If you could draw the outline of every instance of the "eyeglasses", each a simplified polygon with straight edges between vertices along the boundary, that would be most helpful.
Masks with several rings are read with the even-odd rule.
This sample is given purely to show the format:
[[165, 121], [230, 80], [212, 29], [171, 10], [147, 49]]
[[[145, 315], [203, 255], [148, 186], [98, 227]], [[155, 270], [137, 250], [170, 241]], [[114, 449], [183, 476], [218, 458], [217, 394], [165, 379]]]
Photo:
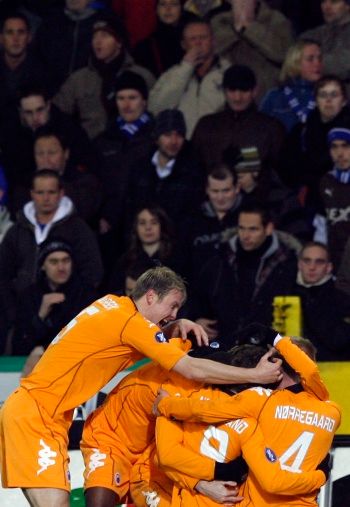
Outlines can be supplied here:
[[320, 258], [312, 259], [313, 258], [303, 257], [299, 260], [302, 261], [304, 264], [309, 265], [314, 264], [317, 266], [321, 266], [326, 264], [327, 262], [328, 264], [328, 260]]
[[321, 91], [317, 93], [317, 98], [324, 99], [332, 98], [331, 99], [337, 98], [342, 96], [342, 94], [338, 91], [334, 91], [328, 92], [324, 91]]

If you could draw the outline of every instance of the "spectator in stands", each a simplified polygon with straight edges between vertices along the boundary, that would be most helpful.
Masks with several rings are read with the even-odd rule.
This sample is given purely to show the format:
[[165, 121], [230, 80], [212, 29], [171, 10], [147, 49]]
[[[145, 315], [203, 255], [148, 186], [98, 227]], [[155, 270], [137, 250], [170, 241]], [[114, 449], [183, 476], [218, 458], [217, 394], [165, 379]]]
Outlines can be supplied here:
[[279, 157], [285, 134], [283, 126], [277, 120], [257, 111], [255, 103], [256, 91], [256, 79], [254, 73], [249, 67], [241, 65], [234, 65], [227, 69], [224, 75], [223, 84], [226, 102], [225, 110], [204, 117], [200, 120], [193, 134], [193, 146], [202, 168], [206, 168], [221, 161], [225, 150], [232, 146], [236, 148], [254, 148], [258, 150], [259, 156], [262, 163], [262, 169], [259, 175], [259, 181], [269, 183], [269, 170], [277, 167]]
[[156, 265], [163, 265], [171, 268], [182, 274], [184, 270], [184, 264], [175, 240], [173, 228], [168, 216], [163, 209], [156, 205], [150, 205], [138, 210], [134, 218], [130, 235], [127, 251], [115, 264], [113, 273], [109, 280], [109, 291], [118, 295], [123, 294], [127, 283], [127, 275], [137, 270], [141, 273]]
[[1, 29], [0, 39], [2, 50], [0, 57], [0, 108], [2, 128], [6, 128], [9, 121], [12, 121], [16, 112], [17, 92], [23, 85], [33, 82], [43, 84], [46, 82], [47, 74], [41, 62], [30, 52], [29, 47], [31, 40], [31, 33], [28, 19], [22, 14], [14, 12], [7, 15], [1, 22]]
[[350, 129], [337, 127], [328, 132], [328, 143], [331, 157], [334, 165], [332, 170], [322, 177], [320, 184], [320, 195], [326, 216], [327, 232], [328, 243], [331, 259], [336, 270], [338, 269], [350, 231]]
[[42, 353], [62, 328], [82, 310], [97, 298], [97, 292], [86, 285], [80, 277], [74, 263], [72, 246], [59, 238], [51, 238], [44, 242], [40, 247], [38, 258], [38, 272], [35, 282], [24, 290], [19, 296], [18, 309], [12, 343], [12, 354], [17, 355], [27, 355], [36, 347], [40, 347]]
[[90, 52], [92, 29], [94, 24], [98, 18], [98, 12], [89, 5], [91, 0], [65, 0], [64, 5], [50, 13], [42, 22], [36, 34], [34, 41], [35, 52], [43, 63], [50, 81], [50, 91], [53, 93], [57, 91], [61, 85], [74, 71], [87, 65]]
[[86, 131], [90, 139], [94, 138], [106, 129], [107, 121], [107, 114], [109, 107], [114, 101], [114, 80], [125, 71], [131, 71], [141, 75], [145, 80], [149, 89], [154, 83], [154, 77], [147, 69], [135, 64], [126, 47], [126, 35], [123, 27], [120, 23], [119, 19], [109, 14], [105, 14], [98, 19], [93, 26], [92, 46], [93, 52], [88, 66], [74, 72], [65, 82], [54, 99], [54, 103], [65, 113], [77, 115], [82, 126]]
[[22, 88], [19, 95], [19, 117], [15, 125], [7, 127], [3, 134], [3, 146], [4, 163], [7, 173], [10, 187], [14, 194], [12, 207], [16, 212], [23, 203], [22, 189], [24, 189], [26, 198], [32, 175], [35, 169], [35, 163], [33, 153], [33, 145], [36, 130], [43, 126], [49, 127], [64, 135], [70, 150], [71, 159], [73, 163], [84, 163], [89, 167], [94, 165], [93, 153], [84, 130], [71, 118], [52, 105], [44, 88], [34, 85], [29, 85]]
[[315, 90], [316, 108], [309, 115], [305, 124], [296, 124], [288, 135], [282, 154], [282, 158], [280, 166], [280, 175], [284, 182], [291, 187], [298, 188], [305, 185], [307, 189], [306, 202], [312, 213], [320, 209], [319, 186], [321, 177], [333, 168], [327, 141], [327, 133], [337, 126], [350, 127], [350, 110], [348, 104], [345, 84], [337, 76], [326, 75], [316, 83]]
[[212, 17], [220, 12], [229, 10], [230, 8], [229, 2], [225, 0], [185, 0], [184, 5], [184, 9], [188, 12], [197, 16], [208, 19]]
[[219, 54], [229, 59], [232, 64], [250, 65], [256, 76], [258, 84], [257, 97], [261, 98], [268, 90], [277, 84], [279, 72], [287, 51], [293, 41], [293, 36], [291, 23], [281, 12], [271, 9], [264, 0], [231, 0], [232, 10], [228, 12], [220, 13], [211, 20]]
[[34, 149], [34, 157], [36, 166], [36, 170], [49, 169], [57, 171], [60, 176], [64, 186], [65, 193], [72, 201], [79, 216], [92, 225], [93, 225], [101, 204], [102, 192], [100, 183], [96, 176], [88, 170], [85, 164], [74, 164], [71, 159], [69, 147], [63, 134], [58, 132], [54, 129], [45, 126], [40, 128], [35, 132]]
[[350, 313], [350, 298], [335, 288], [335, 282], [332, 274], [333, 266], [330, 260], [328, 248], [323, 243], [312, 242], [304, 245], [299, 254], [298, 265], [298, 272], [295, 284], [290, 295], [297, 295], [301, 298], [303, 336], [311, 341], [317, 349], [317, 357], [319, 361], [350, 360], [350, 324], [348, 320]]
[[242, 197], [240, 193], [240, 187], [237, 181], [237, 176], [232, 171], [227, 164], [221, 163], [211, 169], [206, 178], [206, 188], [205, 190], [207, 198], [196, 212], [189, 217], [182, 229], [182, 234], [185, 239], [181, 243], [186, 252], [187, 261], [189, 265], [188, 270], [191, 279], [195, 278], [198, 273], [207, 260], [217, 253], [217, 249], [225, 234], [232, 232], [232, 229], [237, 226], [238, 216], [239, 210], [242, 203]]
[[132, 53], [137, 63], [149, 69], [157, 77], [174, 65], [179, 63], [183, 56], [184, 52], [181, 43], [181, 32], [183, 24], [191, 16], [185, 13], [184, 14], [181, 0], [157, 0], [157, 23], [155, 31], [147, 38], [139, 42], [134, 49]]
[[7, 207], [8, 195], [8, 186], [4, 170], [1, 164], [0, 166], [0, 243], [1, 243], [6, 233], [13, 223], [10, 218], [10, 215]]
[[314, 87], [315, 83], [319, 80], [322, 74], [322, 57], [319, 45], [311, 41], [304, 40], [300, 40], [290, 47], [287, 54], [281, 72], [280, 77], [281, 87], [272, 89], [268, 92], [263, 99], [260, 105], [260, 110], [280, 120], [285, 126], [288, 131], [296, 124], [299, 123], [305, 124], [309, 114], [315, 107]]
[[154, 131], [154, 137], [156, 145], [156, 150], [146, 157], [140, 159], [130, 171], [130, 176], [127, 194], [127, 202], [128, 216], [132, 215], [134, 210], [149, 202], [155, 202], [165, 210], [177, 229], [181, 229], [184, 219], [188, 217], [200, 202], [202, 186], [201, 174], [197, 165], [193, 159], [188, 145], [185, 140], [186, 128], [183, 114], [178, 110], [169, 109], [161, 112], [156, 119]]
[[257, 322], [270, 325], [272, 321], [272, 304], [274, 296], [287, 294], [296, 276], [296, 260], [295, 251], [300, 245], [293, 237], [275, 232], [267, 211], [259, 205], [248, 205], [240, 210], [238, 220], [238, 233], [231, 238], [221, 249], [216, 256], [211, 258], [202, 268], [194, 292], [191, 313], [204, 327], [207, 331], [212, 332], [211, 328], [207, 326], [208, 319], [216, 321], [216, 329], [224, 347], [231, 347], [234, 332], [253, 322]]
[[115, 84], [115, 113], [112, 117], [106, 130], [96, 139], [96, 148], [100, 158], [99, 163], [99, 173], [103, 184], [104, 196], [100, 216], [99, 230], [101, 234], [105, 234], [113, 228], [121, 225], [123, 205], [130, 167], [138, 160], [148, 156], [153, 144], [152, 134], [154, 126], [154, 120], [147, 110], [148, 89], [144, 80], [140, 75], [133, 72], [127, 71], [118, 77]]
[[64, 195], [59, 175], [55, 171], [47, 169], [35, 173], [32, 182], [31, 199], [19, 213], [16, 224], [8, 230], [0, 246], [0, 297], [5, 303], [4, 312], [9, 326], [13, 324], [16, 310], [16, 298], [20, 292], [35, 281], [37, 268], [39, 247], [46, 239], [57, 236], [71, 243], [77, 271], [86, 284], [96, 288], [102, 279], [102, 264], [96, 240], [90, 228], [74, 212], [72, 201]]
[[182, 46], [185, 52], [183, 59], [179, 64], [172, 67], [160, 76], [150, 93], [149, 106], [151, 112], [157, 114], [161, 111], [168, 108], [178, 108], [184, 115], [187, 128], [187, 135], [189, 139], [199, 119], [203, 116], [220, 110], [224, 104], [224, 95], [221, 85], [224, 72], [229, 65], [227, 61], [216, 57], [214, 51], [214, 41], [212, 32], [209, 22], [199, 19], [189, 21], [184, 27], [182, 33]]
[[350, 74], [350, 3], [348, 0], [321, 0], [321, 7], [325, 24], [318, 27], [307, 31], [302, 34], [301, 38], [316, 41], [321, 47], [323, 57], [324, 73], [334, 74], [345, 82], [349, 92]]

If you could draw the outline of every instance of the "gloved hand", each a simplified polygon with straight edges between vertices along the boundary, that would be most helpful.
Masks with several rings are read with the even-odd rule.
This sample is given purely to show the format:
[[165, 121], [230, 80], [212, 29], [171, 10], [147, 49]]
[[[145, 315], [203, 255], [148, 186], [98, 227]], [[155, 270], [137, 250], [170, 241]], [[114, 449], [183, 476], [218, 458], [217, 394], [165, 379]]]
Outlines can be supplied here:
[[236, 333], [234, 337], [234, 343], [237, 345], [243, 344], [264, 345], [273, 345], [274, 340], [278, 333], [272, 328], [263, 324], [257, 323], [251, 323]]
[[317, 467], [318, 470], [322, 470], [324, 473], [326, 477], [326, 481], [328, 480], [330, 471], [331, 471], [332, 467], [332, 460], [333, 462], [332, 456], [329, 452], [325, 457], [319, 464]]

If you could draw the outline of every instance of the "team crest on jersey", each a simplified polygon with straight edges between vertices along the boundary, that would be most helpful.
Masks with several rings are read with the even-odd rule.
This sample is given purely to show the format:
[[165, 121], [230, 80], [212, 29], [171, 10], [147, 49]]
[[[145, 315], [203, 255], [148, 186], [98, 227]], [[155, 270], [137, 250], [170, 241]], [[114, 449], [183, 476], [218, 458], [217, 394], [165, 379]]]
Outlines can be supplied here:
[[121, 483], [121, 478], [120, 473], [116, 473], [115, 476], [115, 483], [116, 485], [120, 485]]
[[265, 455], [268, 461], [272, 462], [272, 463], [277, 461], [277, 457], [273, 450], [269, 448], [265, 448]]
[[156, 341], [160, 343], [164, 343], [168, 341], [167, 340], [163, 332], [160, 331], [156, 333], [155, 336]]

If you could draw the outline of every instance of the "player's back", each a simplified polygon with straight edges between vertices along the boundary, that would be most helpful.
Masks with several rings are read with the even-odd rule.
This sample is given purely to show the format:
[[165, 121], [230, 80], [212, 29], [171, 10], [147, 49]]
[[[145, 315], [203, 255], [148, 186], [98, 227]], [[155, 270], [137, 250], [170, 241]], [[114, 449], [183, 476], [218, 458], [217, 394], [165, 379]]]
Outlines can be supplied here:
[[[266, 459], [273, 461], [278, 458], [283, 469], [295, 472], [314, 470], [327, 454], [332, 443], [335, 431], [339, 425], [341, 416], [339, 407], [334, 403], [317, 400], [311, 395], [301, 390], [296, 385], [291, 388], [277, 391], [269, 396], [257, 420], [262, 430], [269, 450], [273, 448], [273, 452], [266, 452]], [[278, 506], [316, 506], [316, 491], [304, 496], [293, 497], [269, 494], [263, 491], [254, 475], [250, 472], [243, 491], [244, 500], [242, 506], [257, 506], [261, 507], [273, 505]]]

